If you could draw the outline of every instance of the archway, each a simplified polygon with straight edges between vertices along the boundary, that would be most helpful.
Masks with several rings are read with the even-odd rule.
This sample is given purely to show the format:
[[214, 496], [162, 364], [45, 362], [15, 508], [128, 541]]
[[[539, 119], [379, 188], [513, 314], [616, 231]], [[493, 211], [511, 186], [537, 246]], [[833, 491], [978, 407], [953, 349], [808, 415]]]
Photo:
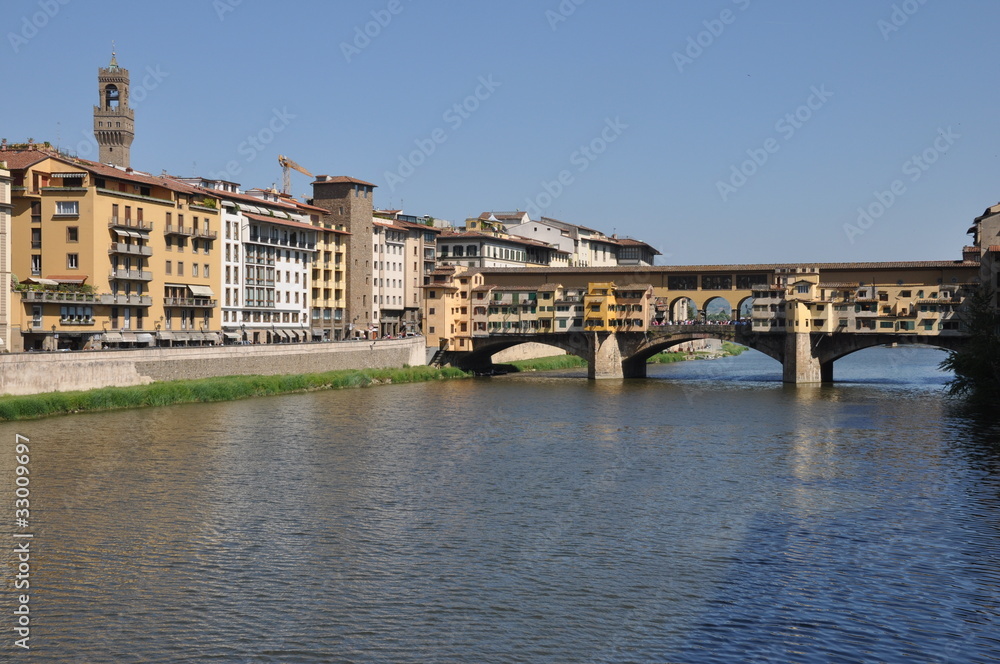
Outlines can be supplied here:
[[737, 306], [738, 319], [748, 321], [752, 318], [753, 304], [754, 300], [752, 296], [747, 296], [740, 300]]
[[677, 323], [687, 321], [697, 320], [698, 316], [697, 306], [691, 298], [683, 296], [674, 299], [669, 306], [669, 320]]
[[734, 319], [732, 306], [727, 299], [721, 296], [714, 296], [705, 301], [702, 312], [705, 320], [711, 322], [726, 323], [730, 322]]
[[837, 348], [827, 353], [820, 353], [821, 367], [824, 382], [834, 382], [834, 363], [837, 363], [837, 382], [885, 383], [902, 383], [913, 382], [932, 385], [944, 385], [950, 377], [950, 373], [939, 370], [938, 366], [946, 357], [945, 353], [956, 348], [963, 340], [959, 339], [924, 337], [901, 337], [897, 335], [852, 335], [854, 343]]

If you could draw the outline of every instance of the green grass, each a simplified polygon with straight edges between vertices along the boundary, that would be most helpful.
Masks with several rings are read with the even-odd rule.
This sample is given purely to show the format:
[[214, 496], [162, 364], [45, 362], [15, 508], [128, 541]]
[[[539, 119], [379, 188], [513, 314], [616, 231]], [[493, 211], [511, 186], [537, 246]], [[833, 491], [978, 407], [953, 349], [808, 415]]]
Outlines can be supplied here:
[[585, 367], [587, 366], [587, 361], [574, 355], [563, 355], [551, 356], [511, 362], [504, 365], [506, 367], [512, 367], [517, 371], [521, 372], [528, 371], [548, 371], [562, 369]]
[[467, 373], [451, 367], [441, 368], [418, 366], [388, 369], [348, 370], [311, 374], [264, 376], [260, 375], [215, 377], [195, 380], [160, 382], [138, 386], [101, 388], [87, 391], [57, 392], [20, 396], [0, 396], [0, 422], [39, 418], [54, 415], [81, 412], [114, 410], [185, 403], [228, 401], [253, 397], [319, 390], [352, 388], [391, 383], [407, 383], [468, 377]]

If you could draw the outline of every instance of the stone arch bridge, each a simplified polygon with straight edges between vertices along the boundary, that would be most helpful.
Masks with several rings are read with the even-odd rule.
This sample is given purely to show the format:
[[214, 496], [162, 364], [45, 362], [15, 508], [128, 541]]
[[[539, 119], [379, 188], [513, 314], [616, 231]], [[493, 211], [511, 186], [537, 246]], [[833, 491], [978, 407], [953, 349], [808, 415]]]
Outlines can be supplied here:
[[684, 342], [703, 339], [717, 339], [738, 343], [768, 355], [783, 365], [783, 382], [796, 384], [832, 382], [834, 361], [852, 353], [867, 348], [891, 345], [923, 345], [956, 351], [966, 343], [965, 337], [957, 335], [941, 336], [923, 336], [895, 333], [851, 333], [807, 332], [785, 333], [753, 332], [748, 325], [667, 325], [655, 327], [646, 332], [578, 332], [531, 334], [493, 334], [474, 337], [471, 351], [443, 351], [440, 362], [470, 370], [488, 370], [492, 365], [491, 357], [496, 353], [519, 344], [534, 342], [549, 345], [587, 360], [590, 379], [646, 377], [646, 361], [654, 355]]

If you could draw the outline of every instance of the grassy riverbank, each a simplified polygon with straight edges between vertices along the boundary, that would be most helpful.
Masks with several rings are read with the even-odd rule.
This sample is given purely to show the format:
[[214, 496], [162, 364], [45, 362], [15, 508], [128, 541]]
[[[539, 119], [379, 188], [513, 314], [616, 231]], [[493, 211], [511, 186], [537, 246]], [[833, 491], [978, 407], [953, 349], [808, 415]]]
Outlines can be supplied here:
[[[543, 371], [587, 367], [587, 361], [574, 355], [558, 355], [504, 363], [503, 367], [511, 367], [518, 372]], [[652, 364], [664, 364], [693, 359], [704, 359], [728, 356], [736, 356], [748, 349], [743, 346], [729, 342], [723, 342], [721, 352], [697, 352], [693, 353], [673, 352], [663, 352], [650, 357], [646, 362]]]
[[102, 411], [186, 403], [225, 401], [262, 396], [331, 389], [355, 388], [394, 383], [398, 384], [446, 379], [463, 378], [470, 375], [458, 369], [419, 366], [388, 369], [347, 370], [313, 374], [265, 376], [229, 376], [192, 380], [161, 382], [138, 386], [112, 387], [72, 392], [55, 392], [33, 395], [0, 397], [0, 421], [32, 419], [60, 414], [95, 411]]

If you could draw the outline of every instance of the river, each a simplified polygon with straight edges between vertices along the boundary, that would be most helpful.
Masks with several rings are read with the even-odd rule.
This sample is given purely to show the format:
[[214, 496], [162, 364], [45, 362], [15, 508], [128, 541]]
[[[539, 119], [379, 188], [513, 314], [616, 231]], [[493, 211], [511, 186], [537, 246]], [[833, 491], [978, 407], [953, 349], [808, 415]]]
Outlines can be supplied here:
[[[782, 386], [779, 364], [755, 352], [718, 360], [651, 366], [647, 380], [589, 381], [574, 371], [290, 395], [234, 402], [79, 415], [0, 425], [3, 504], [13, 507], [15, 433], [30, 438], [30, 525], [1, 532], [31, 532], [30, 641], [32, 662], [686, 662], [1000, 662], [1000, 430], [944, 395], [939, 351], [912, 348], [867, 350], [837, 362], [834, 386]], [[17, 661], [14, 539], [4, 534], [5, 609], [0, 616], [0, 661]]]

